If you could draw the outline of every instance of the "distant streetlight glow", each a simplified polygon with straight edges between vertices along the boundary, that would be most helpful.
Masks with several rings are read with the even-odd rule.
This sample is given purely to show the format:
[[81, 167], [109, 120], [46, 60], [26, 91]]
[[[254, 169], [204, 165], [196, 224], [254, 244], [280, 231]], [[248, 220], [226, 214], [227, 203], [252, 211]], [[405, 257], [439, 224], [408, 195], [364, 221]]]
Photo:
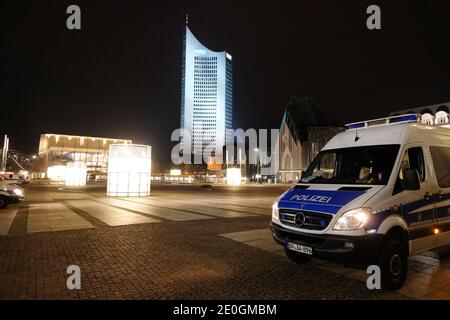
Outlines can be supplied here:
[[126, 144], [112, 144], [109, 149], [107, 194], [107, 196], [123, 196], [127, 197], [136, 196], [146, 196], [150, 195], [151, 169], [151, 147], [146, 145]]
[[242, 178], [241, 173], [241, 169], [239, 168], [227, 168], [227, 185], [234, 186], [239, 186], [241, 183]]
[[179, 169], [171, 169], [170, 172], [170, 176], [180, 176], [181, 174], [181, 170]]

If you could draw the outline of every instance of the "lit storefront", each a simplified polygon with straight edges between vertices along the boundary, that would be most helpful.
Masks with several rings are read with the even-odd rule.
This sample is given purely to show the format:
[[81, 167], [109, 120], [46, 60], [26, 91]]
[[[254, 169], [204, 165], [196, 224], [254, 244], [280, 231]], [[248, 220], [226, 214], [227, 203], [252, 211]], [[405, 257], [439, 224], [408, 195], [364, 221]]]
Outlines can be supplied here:
[[69, 163], [81, 163], [85, 165], [89, 178], [93, 179], [106, 178], [108, 163], [108, 158], [109, 146], [112, 144], [131, 144], [132, 140], [110, 138], [92, 137], [56, 134], [43, 134], [40, 136], [39, 151], [39, 157], [43, 158], [47, 169], [58, 166], [65, 166]]

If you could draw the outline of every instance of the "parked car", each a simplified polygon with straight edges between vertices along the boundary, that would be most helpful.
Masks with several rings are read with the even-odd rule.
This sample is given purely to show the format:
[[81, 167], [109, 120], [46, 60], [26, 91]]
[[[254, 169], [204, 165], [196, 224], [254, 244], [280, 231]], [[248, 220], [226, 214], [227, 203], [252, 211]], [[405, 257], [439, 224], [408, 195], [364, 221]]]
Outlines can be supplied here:
[[22, 201], [24, 198], [24, 190], [16, 185], [12, 184], [9, 183], [2, 178], [0, 176], [0, 209], [4, 208], [10, 204], [11, 203], [16, 203]]

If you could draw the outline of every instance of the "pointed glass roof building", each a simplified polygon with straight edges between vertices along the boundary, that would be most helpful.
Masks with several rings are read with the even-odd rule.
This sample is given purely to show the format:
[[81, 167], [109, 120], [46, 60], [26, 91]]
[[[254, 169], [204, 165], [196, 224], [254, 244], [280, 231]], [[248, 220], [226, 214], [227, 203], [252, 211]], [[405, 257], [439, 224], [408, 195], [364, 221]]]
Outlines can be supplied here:
[[[225, 137], [226, 129], [232, 129], [232, 106], [233, 102], [232, 83], [232, 56], [225, 51], [219, 52], [213, 51], [204, 46], [192, 33], [186, 24], [183, 34], [181, 101], [181, 119], [180, 127], [187, 130], [191, 137], [191, 149], [193, 153], [200, 154], [205, 150], [209, 155], [213, 149], [216, 156], [222, 155], [222, 149], [226, 142]], [[188, 141], [183, 135], [183, 140]]]

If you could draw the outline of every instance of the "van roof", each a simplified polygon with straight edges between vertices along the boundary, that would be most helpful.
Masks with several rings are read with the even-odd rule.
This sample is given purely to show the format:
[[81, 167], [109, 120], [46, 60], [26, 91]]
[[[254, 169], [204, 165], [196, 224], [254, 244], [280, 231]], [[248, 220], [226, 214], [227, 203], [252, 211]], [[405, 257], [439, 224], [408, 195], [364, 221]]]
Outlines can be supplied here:
[[371, 145], [406, 144], [410, 143], [443, 144], [447, 144], [450, 148], [450, 126], [433, 126], [409, 122], [411, 123], [402, 123], [369, 127], [358, 129], [352, 129], [341, 133], [332, 138], [325, 146], [324, 150]]

